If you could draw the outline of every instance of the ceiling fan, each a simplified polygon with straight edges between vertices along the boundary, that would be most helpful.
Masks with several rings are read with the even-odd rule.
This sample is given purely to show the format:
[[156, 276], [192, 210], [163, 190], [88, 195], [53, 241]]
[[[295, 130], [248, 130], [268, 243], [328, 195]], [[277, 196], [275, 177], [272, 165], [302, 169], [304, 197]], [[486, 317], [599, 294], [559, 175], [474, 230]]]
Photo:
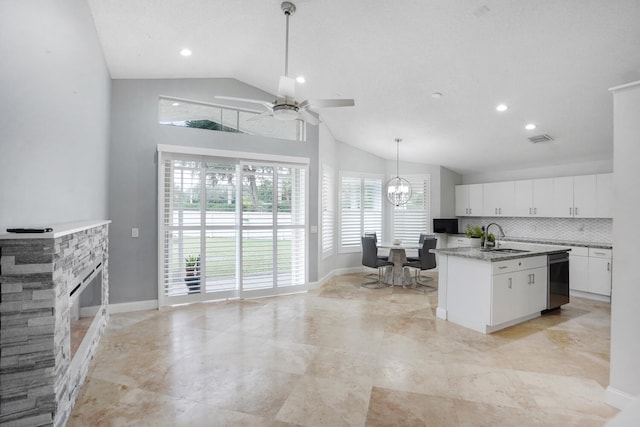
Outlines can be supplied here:
[[333, 99], [305, 100], [299, 103], [295, 100], [295, 80], [288, 76], [289, 21], [289, 17], [294, 13], [296, 9], [293, 3], [286, 1], [280, 5], [286, 17], [285, 71], [284, 75], [280, 77], [278, 88], [277, 97], [273, 102], [225, 96], [216, 96], [214, 98], [260, 104], [267, 108], [268, 110], [247, 120], [256, 120], [267, 116], [271, 116], [279, 120], [291, 120], [300, 119], [317, 126], [320, 122], [316, 115], [310, 113], [316, 109], [323, 108], [344, 107], [356, 105], [353, 99]]

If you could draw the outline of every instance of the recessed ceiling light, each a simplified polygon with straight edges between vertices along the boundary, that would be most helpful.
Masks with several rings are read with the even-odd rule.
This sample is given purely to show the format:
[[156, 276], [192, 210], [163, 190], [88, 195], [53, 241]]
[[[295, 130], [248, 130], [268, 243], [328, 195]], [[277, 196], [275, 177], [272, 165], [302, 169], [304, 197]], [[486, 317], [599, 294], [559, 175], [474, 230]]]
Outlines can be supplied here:
[[306, 82], [306, 80], [304, 76], [298, 76], [296, 79], [297, 82], [302, 84]]
[[496, 108], [497, 111], [502, 112], [506, 111], [508, 108], [508, 106], [504, 104], [499, 104]]
[[437, 99], [441, 98], [443, 97], [443, 93], [439, 92], [435, 92], [431, 94], [432, 98]]
[[181, 55], [187, 57], [192, 55], [192, 51], [189, 49], [185, 49], [187, 48], [183, 49], [180, 52]]
[[532, 123], [530, 123], [525, 126], [525, 129], [530, 130], [532, 130], [536, 128], [536, 125]]
[[181, 104], [178, 102], [174, 102], [173, 101], [172, 106], [178, 106]]

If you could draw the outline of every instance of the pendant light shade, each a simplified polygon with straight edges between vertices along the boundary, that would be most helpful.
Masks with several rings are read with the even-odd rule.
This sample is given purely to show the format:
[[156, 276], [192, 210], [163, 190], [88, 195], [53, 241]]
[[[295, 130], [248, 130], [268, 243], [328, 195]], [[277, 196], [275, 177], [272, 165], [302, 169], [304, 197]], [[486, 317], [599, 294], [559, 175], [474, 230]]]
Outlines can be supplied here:
[[412, 193], [412, 189], [410, 184], [406, 179], [399, 177], [399, 144], [402, 140], [396, 137], [395, 141], [397, 145], [397, 175], [386, 184], [386, 188], [387, 200], [392, 204], [397, 207], [404, 205], [410, 200]]

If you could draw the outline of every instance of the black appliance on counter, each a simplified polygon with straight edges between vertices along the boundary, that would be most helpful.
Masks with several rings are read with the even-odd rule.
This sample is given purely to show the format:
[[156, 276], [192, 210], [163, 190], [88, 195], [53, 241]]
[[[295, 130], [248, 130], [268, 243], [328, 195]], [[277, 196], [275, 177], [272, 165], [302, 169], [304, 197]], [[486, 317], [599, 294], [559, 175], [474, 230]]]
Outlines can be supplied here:
[[433, 218], [433, 233], [439, 233], [458, 234], [458, 218], [438, 218], [440, 219]]
[[556, 254], [552, 254], [548, 255], [548, 291], [547, 310], [552, 310], [558, 308], [564, 304], [569, 303], [569, 253], [567, 252]]

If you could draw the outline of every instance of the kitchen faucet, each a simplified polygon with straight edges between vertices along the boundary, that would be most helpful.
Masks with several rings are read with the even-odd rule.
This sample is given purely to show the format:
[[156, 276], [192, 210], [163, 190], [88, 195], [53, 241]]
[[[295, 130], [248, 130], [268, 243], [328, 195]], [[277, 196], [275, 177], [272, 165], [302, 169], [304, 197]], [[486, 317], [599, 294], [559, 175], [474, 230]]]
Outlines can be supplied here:
[[[493, 225], [497, 226], [499, 230], [500, 234], [500, 238], [506, 237], [505, 236], [505, 234], [502, 228], [499, 224], [495, 223], [491, 223], [485, 227], [485, 242], [489, 241], [488, 238], [490, 234], [489, 232], [489, 228]], [[495, 248], [499, 248], [499, 238], [496, 238], [494, 244], [495, 242]], [[486, 243], [485, 244], [486, 247]]]

